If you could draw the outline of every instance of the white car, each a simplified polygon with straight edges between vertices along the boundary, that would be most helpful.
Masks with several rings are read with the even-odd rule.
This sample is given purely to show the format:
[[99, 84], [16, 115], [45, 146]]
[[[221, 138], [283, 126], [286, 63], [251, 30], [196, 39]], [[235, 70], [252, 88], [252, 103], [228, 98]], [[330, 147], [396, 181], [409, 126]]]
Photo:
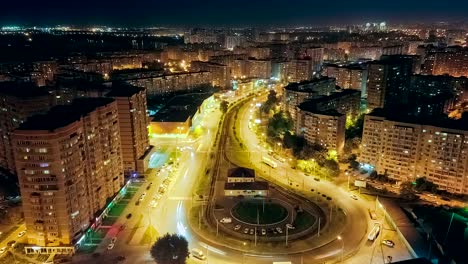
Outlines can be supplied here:
[[349, 196], [353, 199], [356, 200], [358, 200], [358, 197], [357, 196], [353, 194], [354, 195]]
[[291, 229], [295, 229], [295, 227], [291, 224], [286, 224], [286, 228]]
[[19, 233], [18, 236], [19, 237], [21, 237], [25, 235], [26, 233], [26, 231], [23, 231]]
[[6, 247], [4, 247], [0, 249], [0, 254], [2, 254], [6, 251]]
[[110, 243], [112, 244], [109, 244], [107, 248], [108, 250], [112, 250], [113, 249], [115, 244], [114, 243]]
[[391, 240], [386, 240], [382, 241], [382, 243], [383, 244], [389, 247], [394, 247], [395, 243]]
[[220, 222], [223, 223], [231, 223], [232, 221], [233, 220], [229, 217], [225, 217], [221, 219]]
[[111, 240], [111, 244], [115, 244], [115, 243], [117, 239], [117, 237], [113, 237]]

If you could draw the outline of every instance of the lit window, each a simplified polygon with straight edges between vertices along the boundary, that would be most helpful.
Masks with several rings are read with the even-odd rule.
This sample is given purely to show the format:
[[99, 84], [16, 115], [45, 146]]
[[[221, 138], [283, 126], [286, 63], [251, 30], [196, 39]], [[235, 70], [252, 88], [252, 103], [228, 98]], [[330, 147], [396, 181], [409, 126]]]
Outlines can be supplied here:
[[46, 174], [50, 174], [50, 171], [48, 170], [44, 170], [43, 173]]
[[47, 148], [41, 148], [37, 149], [37, 152], [40, 153], [47, 153]]

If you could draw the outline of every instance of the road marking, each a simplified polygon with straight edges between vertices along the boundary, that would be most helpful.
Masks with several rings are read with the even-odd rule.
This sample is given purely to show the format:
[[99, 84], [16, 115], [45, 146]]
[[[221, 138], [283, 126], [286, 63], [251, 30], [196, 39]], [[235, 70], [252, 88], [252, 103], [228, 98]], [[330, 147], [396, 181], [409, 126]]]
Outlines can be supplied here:
[[191, 200], [191, 197], [185, 197], [175, 196], [171, 196], [167, 199], [170, 200]]

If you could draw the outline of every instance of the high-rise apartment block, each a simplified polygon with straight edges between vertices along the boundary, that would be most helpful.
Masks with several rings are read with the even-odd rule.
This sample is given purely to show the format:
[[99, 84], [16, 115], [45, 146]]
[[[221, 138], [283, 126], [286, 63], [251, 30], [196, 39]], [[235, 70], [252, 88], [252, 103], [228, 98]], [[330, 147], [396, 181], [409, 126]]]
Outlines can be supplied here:
[[231, 77], [231, 73], [229, 67], [226, 65], [211, 62], [193, 61], [191, 63], [191, 69], [196, 72], [199, 71], [204, 71], [211, 72], [213, 81], [212, 82], [214, 86], [218, 86], [224, 89], [229, 88], [230, 86]]
[[340, 88], [345, 89], [352, 89], [361, 91], [362, 97], [366, 97], [367, 77], [367, 69], [366, 65], [358, 64], [348, 65], [328, 64], [323, 67], [323, 73], [325, 76], [332, 77], [336, 79], [336, 83]]
[[310, 80], [296, 83], [291, 83], [283, 88], [283, 99], [284, 109], [289, 112], [294, 120], [296, 119], [296, 107], [307, 100], [330, 94], [336, 90], [335, 78], [325, 77], [321, 77], [314, 79]]
[[53, 107], [47, 114], [32, 116], [11, 134], [16, 167], [20, 186], [26, 225], [28, 230], [28, 243], [40, 246], [53, 246], [73, 244], [87, 228], [97, 212], [105, 206], [107, 200], [115, 195], [123, 185], [123, 174], [118, 112], [115, 100], [111, 98], [88, 98], [75, 100], [71, 105]]
[[27, 83], [17, 84], [16, 83], [4, 83], [0, 83], [0, 134], [0, 167], [6, 169], [13, 174], [16, 173], [14, 158], [11, 143], [11, 132], [22, 124], [29, 116], [47, 111], [49, 110], [53, 103], [53, 99], [49, 93], [46, 90]]
[[368, 66], [367, 100], [369, 110], [386, 107], [394, 107], [400, 104], [406, 104], [408, 99], [408, 94], [413, 64], [413, 59], [406, 56], [393, 55], [395, 56], [382, 56], [382, 60], [370, 62]]
[[432, 74], [437, 75], [448, 74], [455, 77], [464, 76], [468, 76], [468, 47], [464, 48], [457, 46], [447, 48], [443, 51], [437, 52], [434, 54], [434, 58]]
[[318, 144], [329, 150], [334, 150], [341, 154], [343, 149], [345, 140], [345, 129], [347, 117], [351, 118], [359, 115], [360, 103], [360, 92], [348, 89], [340, 92], [335, 92], [328, 96], [320, 96], [316, 98], [307, 100], [299, 105], [296, 112], [295, 125], [296, 134], [304, 136], [307, 143], [312, 144]]
[[360, 162], [374, 166], [377, 172], [381, 174], [387, 174], [390, 178], [400, 181], [413, 181], [417, 178], [424, 177], [438, 185], [440, 189], [459, 194], [468, 194], [468, 120], [430, 119], [426, 120], [409, 116], [404, 113], [390, 112], [377, 109], [373, 113], [366, 115], [362, 141], [362, 154], [360, 158]]
[[149, 153], [150, 147], [148, 133], [149, 119], [147, 113], [147, 103], [145, 89], [128, 85], [116, 85], [114, 84], [111, 92], [106, 95], [115, 99], [117, 105], [120, 130], [120, 134], [122, 150], [123, 164], [124, 171], [126, 174], [130, 174], [134, 172], [144, 173], [147, 169], [147, 163], [143, 161]]

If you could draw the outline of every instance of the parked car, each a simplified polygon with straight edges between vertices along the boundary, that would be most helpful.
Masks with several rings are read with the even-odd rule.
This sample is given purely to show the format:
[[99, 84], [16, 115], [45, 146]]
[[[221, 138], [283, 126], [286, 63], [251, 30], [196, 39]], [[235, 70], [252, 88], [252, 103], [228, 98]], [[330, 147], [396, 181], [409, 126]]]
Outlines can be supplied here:
[[21, 237], [25, 235], [26, 233], [26, 231], [21, 231], [18, 235], [18, 237]]
[[295, 227], [291, 224], [286, 224], [286, 228], [291, 229], [295, 229]]
[[353, 199], [356, 200], [358, 200], [358, 197], [357, 196], [353, 194], [354, 195], [349, 196]]
[[115, 244], [111, 243], [112, 244], [109, 244], [107, 248], [108, 250], [112, 250], [114, 248]]
[[240, 226], [239, 224], [235, 226], [234, 229], [236, 231], [240, 230], [241, 226], [241, 224]]
[[111, 244], [115, 244], [115, 243], [117, 239], [117, 237], [113, 237], [111, 240]]
[[389, 247], [394, 247], [395, 243], [391, 240], [383, 240], [382, 243], [383, 244]]
[[249, 228], [245, 228], [243, 232], [244, 234], [248, 234], [249, 230]]
[[232, 221], [233, 220], [229, 217], [225, 217], [221, 219], [220, 222], [223, 223], [231, 223]]
[[0, 249], [0, 254], [3, 254], [6, 250], [8, 248], [4, 247]]
[[261, 234], [264, 235], [266, 235], [266, 229], [262, 228], [261, 230]]
[[250, 236], [251, 235], [254, 235], [254, 230], [252, 227], [249, 231]]
[[281, 228], [280, 227], [276, 227], [276, 231], [280, 234], [284, 233], [283, 232]]
[[318, 178], [314, 178], [314, 180], [319, 182], [321, 180]]

